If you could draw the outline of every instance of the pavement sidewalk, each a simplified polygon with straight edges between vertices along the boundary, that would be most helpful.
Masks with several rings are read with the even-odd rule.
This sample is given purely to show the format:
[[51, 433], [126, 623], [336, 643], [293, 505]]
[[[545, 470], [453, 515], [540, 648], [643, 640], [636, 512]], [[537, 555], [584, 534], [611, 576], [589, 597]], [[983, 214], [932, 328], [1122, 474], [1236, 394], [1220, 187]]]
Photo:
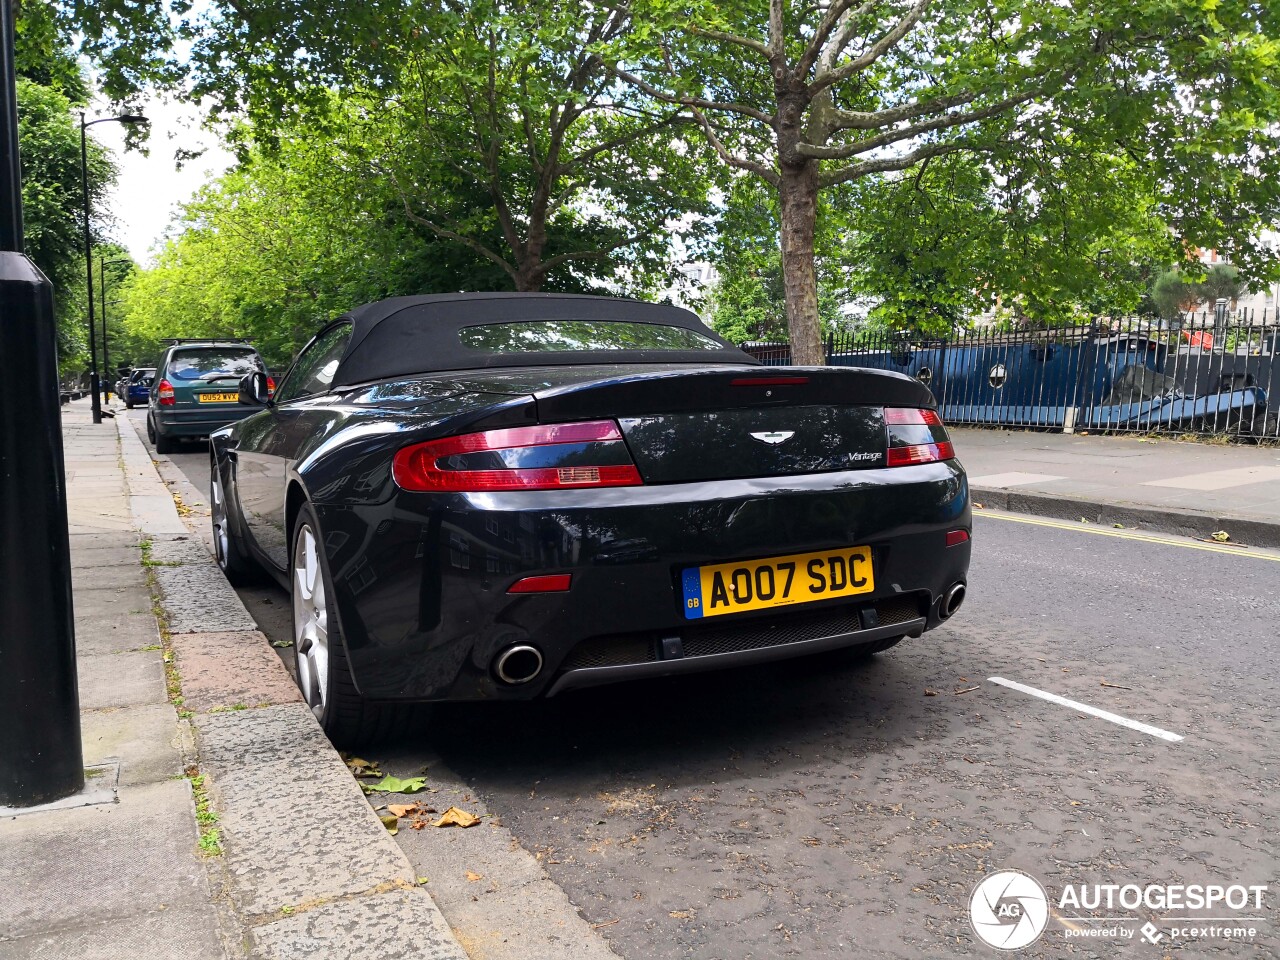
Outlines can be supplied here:
[[968, 474], [974, 501], [990, 508], [1064, 519], [1123, 525], [1200, 538], [1225, 529], [1237, 543], [1280, 548], [1280, 446], [1232, 445], [1122, 436], [1071, 435], [1023, 430], [949, 427], [955, 449]]
[[87, 400], [62, 407], [86, 790], [59, 803], [21, 811], [0, 809], [0, 960], [77, 957], [81, 960], [233, 960], [237, 958], [417, 958], [465, 960], [466, 954], [302, 701], [287, 673], [202, 545], [191, 536], [145, 447], [124, 418], [92, 425]]

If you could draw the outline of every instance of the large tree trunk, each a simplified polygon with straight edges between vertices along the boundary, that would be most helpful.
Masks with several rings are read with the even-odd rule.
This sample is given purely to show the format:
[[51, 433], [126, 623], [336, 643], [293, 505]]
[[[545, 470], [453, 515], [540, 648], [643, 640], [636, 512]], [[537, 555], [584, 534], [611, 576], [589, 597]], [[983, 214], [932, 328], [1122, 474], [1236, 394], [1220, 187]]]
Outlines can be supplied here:
[[527, 266], [523, 264], [519, 265], [514, 279], [516, 290], [520, 292], [539, 292], [545, 280], [545, 274], [538, 263]]
[[796, 365], [821, 365], [825, 362], [819, 321], [814, 246], [818, 184], [818, 167], [816, 161], [811, 160], [796, 164], [781, 164], [779, 196], [780, 202], [782, 270], [791, 350], [791, 362]]

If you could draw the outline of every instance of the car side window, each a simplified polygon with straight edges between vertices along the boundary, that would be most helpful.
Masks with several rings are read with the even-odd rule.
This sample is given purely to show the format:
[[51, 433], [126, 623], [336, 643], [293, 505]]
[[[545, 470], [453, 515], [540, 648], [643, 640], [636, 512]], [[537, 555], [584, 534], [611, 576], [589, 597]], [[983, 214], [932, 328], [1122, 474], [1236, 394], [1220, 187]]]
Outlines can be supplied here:
[[342, 323], [323, 333], [301, 353], [275, 397], [277, 404], [328, 391], [352, 331], [351, 323]]

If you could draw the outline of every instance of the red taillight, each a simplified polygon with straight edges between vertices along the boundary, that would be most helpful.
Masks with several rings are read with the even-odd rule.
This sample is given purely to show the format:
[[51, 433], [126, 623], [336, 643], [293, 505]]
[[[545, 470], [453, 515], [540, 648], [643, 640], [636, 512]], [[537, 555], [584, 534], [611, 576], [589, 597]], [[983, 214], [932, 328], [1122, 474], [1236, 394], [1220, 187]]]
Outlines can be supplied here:
[[889, 467], [910, 465], [942, 461], [954, 458], [953, 445], [948, 441], [940, 443], [921, 444], [897, 447], [890, 447], [887, 453], [886, 462]]
[[272, 377], [268, 376], [267, 379], [267, 384], [268, 396], [270, 397], [274, 395], [276, 387], [275, 381]]
[[[404, 490], [424, 492], [465, 492], [567, 489], [589, 487], [635, 486], [643, 483], [613, 420], [501, 429], [440, 439], [410, 446], [398, 451], [393, 460], [393, 479]], [[474, 456], [488, 453], [496, 455], [485, 460]], [[443, 465], [441, 461], [450, 458], [454, 461]]]
[[942, 426], [942, 421], [936, 410], [915, 408], [897, 408], [889, 407], [884, 409], [885, 423], [893, 425], [909, 425]]
[[935, 410], [922, 408], [902, 408], [888, 407], [883, 411], [887, 432], [888, 448], [886, 452], [886, 465], [890, 467], [921, 464], [954, 459], [953, 447], [947, 436], [941, 417]]
[[173, 386], [166, 379], [162, 379], [157, 386], [157, 394], [159, 401], [159, 405], [167, 406], [171, 406], [175, 405], [175, 392]]
[[507, 591], [508, 594], [561, 592], [569, 591], [571, 583], [571, 574], [559, 574], [557, 575], [550, 575], [527, 577], [517, 581], [510, 586]]

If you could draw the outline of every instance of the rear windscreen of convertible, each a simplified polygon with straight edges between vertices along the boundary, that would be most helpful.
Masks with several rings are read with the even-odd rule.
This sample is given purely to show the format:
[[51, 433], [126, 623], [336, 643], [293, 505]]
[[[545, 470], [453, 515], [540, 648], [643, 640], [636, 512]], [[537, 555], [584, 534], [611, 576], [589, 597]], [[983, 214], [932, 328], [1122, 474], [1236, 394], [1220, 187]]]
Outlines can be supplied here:
[[521, 322], [505, 322], [464, 327], [457, 332], [463, 347], [492, 353], [506, 353], [641, 350], [723, 350], [723, 345], [692, 330], [673, 326], [610, 320], [541, 320]]

